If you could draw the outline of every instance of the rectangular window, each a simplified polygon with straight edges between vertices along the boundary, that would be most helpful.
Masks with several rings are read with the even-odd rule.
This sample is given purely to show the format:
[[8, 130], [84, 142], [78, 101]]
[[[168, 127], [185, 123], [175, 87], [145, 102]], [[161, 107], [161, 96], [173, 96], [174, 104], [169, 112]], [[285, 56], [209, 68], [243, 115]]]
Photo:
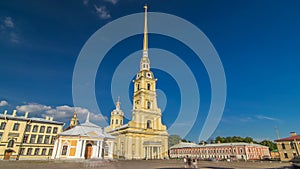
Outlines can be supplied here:
[[44, 133], [45, 129], [45, 126], [41, 126], [40, 129], [39, 133], [40, 131], [40, 133]]
[[13, 131], [18, 131], [20, 123], [19, 125], [19, 123], [15, 123], [13, 127]]
[[104, 155], [107, 156], [108, 156], [109, 152], [109, 147], [107, 146], [105, 146], [104, 151]]
[[52, 127], [48, 126], [47, 129], [46, 133], [51, 133], [52, 129]]
[[58, 130], [57, 126], [56, 128], [55, 126], [53, 129], [53, 134], [56, 134]]
[[27, 153], [27, 155], [31, 155], [32, 153], [32, 148], [28, 148]]
[[43, 135], [39, 135], [38, 138], [37, 143], [41, 144], [43, 141]]
[[281, 144], [282, 148], [282, 149], [286, 149], [285, 146], [285, 144], [283, 143]]
[[56, 136], [52, 136], [51, 143], [49, 144], [54, 144], [55, 140], [56, 140]]
[[46, 155], [46, 150], [48, 149], [44, 148], [43, 147], [41, 155]]
[[0, 126], [0, 130], [4, 130], [6, 125], [6, 122], [2, 122]]
[[44, 140], [44, 144], [49, 144], [50, 136], [48, 135], [46, 135]]
[[29, 136], [29, 134], [25, 134], [23, 138], [23, 143], [27, 143]]
[[20, 151], [20, 155], [24, 155], [25, 149], [26, 148], [21, 148]]
[[38, 126], [36, 125], [35, 124], [32, 130], [32, 132], [37, 132], [38, 130]]
[[66, 145], [64, 145], [62, 149], [62, 151], [61, 155], [66, 155], [67, 154], [68, 146]]
[[31, 134], [30, 143], [35, 143], [36, 137], [37, 136], [33, 134], [32, 136]]
[[288, 158], [288, 154], [286, 153], [284, 153], [284, 157], [287, 158]]
[[48, 155], [50, 155], [48, 156], [52, 155], [53, 149], [51, 149], [53, 148], [49, 149]]
[[291, 141], [290, 144], [291, 149], [295, 149], [295, 147], [293, 141]]
[[40, 149], [38, 148], [36, 148], [34, 154], [35, 155], [39, 155], [39, 153]]
[[31, 128], [31, 126], [32, 125], [28, 124], [27, 123], [25, 131], [28, 132], [30, 132]]

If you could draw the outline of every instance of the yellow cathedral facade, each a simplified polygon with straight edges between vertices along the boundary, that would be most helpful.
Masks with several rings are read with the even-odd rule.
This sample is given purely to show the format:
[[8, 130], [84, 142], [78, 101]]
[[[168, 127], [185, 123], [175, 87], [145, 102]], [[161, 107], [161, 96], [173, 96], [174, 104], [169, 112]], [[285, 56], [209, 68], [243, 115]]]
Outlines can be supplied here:
[[116, 109], [111, 112], [110, 125], [104, 129], [107, 133], [115, 137], [113, 154], [114, 158], [135, 159], [161, 159], [168, 158], [168, 134], [166, 126], [162, 124], [162, 114], [160, 109], [157, 104], [156, 83], [157, 79], [155, 78], [153, 73], [150, 69], [150, 61], [148, 55], [148, 41], [147, 18], [147, 5], [145, 8], [143, 49], [142, 57], [140, 61], [140, 70], [137, 74], [135, 80], [133, 81], [134, 85], [132, 119], [127, 124], [123, 124], [124, 120], [124, 114], [120, 107], [120, 103], [119, 98], [116, 104]]

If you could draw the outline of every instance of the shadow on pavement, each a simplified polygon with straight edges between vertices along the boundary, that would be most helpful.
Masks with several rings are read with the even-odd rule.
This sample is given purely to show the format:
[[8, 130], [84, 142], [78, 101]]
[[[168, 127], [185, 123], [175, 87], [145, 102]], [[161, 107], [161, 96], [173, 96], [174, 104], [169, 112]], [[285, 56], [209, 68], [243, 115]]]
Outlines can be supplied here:
[[[202, 166], [197, 169], [203, 169], [201, 168], [206, 169], [233, 169], [235, 168], [231, 168], [217, 167], [203, 166]], [[181, 168], [183, 167], [177, 168], [171, 167], [173, 168], [155, 168], [158, 169], [187, 169], [185, 168]]]

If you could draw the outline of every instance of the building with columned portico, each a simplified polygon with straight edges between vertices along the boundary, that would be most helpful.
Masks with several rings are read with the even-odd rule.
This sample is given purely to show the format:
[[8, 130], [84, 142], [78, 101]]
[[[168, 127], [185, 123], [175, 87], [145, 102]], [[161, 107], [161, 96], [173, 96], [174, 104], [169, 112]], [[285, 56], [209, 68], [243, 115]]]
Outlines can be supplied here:
[[55, 142], [51, 159], [113, 159], [113, 143], [114, 137], [104, 132], [101, 127], [94, 124], [89, 121], [89, 115], [88, 113], [85, 123], [78, 125], [72, 127], [72, 128], [65, 131], [59, 134]]

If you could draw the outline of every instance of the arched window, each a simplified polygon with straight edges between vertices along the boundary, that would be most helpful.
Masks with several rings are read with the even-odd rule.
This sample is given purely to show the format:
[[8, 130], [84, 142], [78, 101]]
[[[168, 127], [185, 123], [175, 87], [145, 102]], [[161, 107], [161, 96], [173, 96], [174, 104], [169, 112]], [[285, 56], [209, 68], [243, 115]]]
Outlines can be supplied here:
[[116, 124], [118, 124], [118, 119], [116, 119]]
[[147, 86], [147, 90], [150, 90], [151, 88], [151, 86], [148, 82]]
[[8, 141], [8, 145], [7, 146], [8, 148], [12, 148], [14, 145], [14, 140], [12, 139]]
[[114, 120], [112, 119], [111, 119], [111, 123], [112, 125]]
[[137, 86], [137, 90], [141, 89], [140, 88], [140, 84], [138, 82]]
[[121, 126], [123, 123], [123, 121], [121, 119], [120, 122]]
[[149, 101], [147, 101], [147, 109], [150, 109], [151, 107], [151, 102]]
[[153, 128], [151, 126], [151, 120], [147, 120], [147, 128], [149, 129]]

